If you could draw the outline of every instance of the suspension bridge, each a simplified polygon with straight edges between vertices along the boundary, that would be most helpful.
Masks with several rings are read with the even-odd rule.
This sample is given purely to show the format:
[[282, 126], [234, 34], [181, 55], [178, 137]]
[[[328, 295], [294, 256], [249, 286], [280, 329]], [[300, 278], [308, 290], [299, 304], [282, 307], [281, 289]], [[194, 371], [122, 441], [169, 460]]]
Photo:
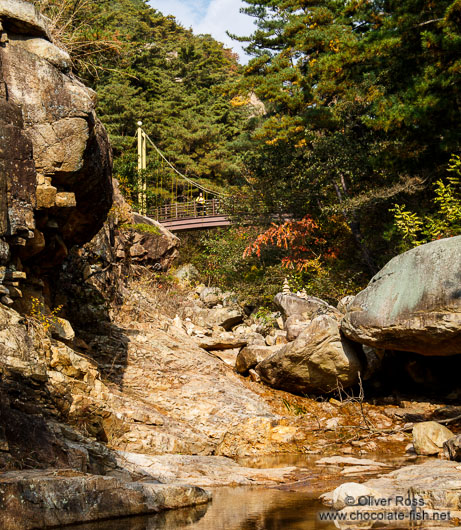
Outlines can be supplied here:
[[[173, 232], [191, 230], [216, 228], [232, 225], [232, 216], [237, 214], [252, 216], [252, 214], [239, 211], [229, 196], [209, 188], [185, 175], [176, 169], [164, 155], [142, 128], [142, 122], [138, 122], [137, 137], [138, 153], [137, 209], [140, 214], [156, 220]], [[154, 160], [151, 164], [148, 173], [147, 158], [147, 147], [148, 143], [154, 152]]]

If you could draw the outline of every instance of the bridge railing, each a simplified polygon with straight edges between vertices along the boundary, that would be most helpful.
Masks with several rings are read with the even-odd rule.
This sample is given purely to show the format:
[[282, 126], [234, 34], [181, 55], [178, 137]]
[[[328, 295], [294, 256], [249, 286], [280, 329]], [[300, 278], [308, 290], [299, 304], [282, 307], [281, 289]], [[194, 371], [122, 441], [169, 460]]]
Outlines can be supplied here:
[[250, 208], [236, 202], [216, 198], [207, 200], [200, 204], [196, 200], [184, 202], [177, 202], [164, 205], [160, 207], [148, 209], [146, 215], [160, 222], [165, 222], [188, 219], [198, 219], [209, 217], [225, 217], [232, 221], [233, 216], [239, 215], [240, 219], [278, 222], [283, 222], [293, 218], [293, 215], [273, 212], [269, 213], [265, 211], [263, 203], [258, 203], [252, 204]]
[[197, 201], [179, 202], [173, 203], [149, 210], [147, 215], [154, 218], [159, 221], [189, 218], [194, 218], [204, 216], [209, 216], [226, 215], [229, 211], [225, 210], [220, 200], [218, 199], [211, 199], [199, 204]]

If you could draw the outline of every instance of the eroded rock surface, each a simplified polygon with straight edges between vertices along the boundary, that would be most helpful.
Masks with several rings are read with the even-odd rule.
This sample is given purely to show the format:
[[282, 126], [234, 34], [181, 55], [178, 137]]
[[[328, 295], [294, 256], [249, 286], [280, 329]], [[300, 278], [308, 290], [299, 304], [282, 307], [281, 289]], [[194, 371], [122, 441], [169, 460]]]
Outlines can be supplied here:
[[235, 366], [238, 373], [245, 375], [249, 372], [250, 369], [254, 368], [265, 359], [275, 353], [276, 351], [281, 349], [281, 346], [277, 345], [273, 346], [269, 346], [254, 344], [253, 345], [242, 348], [237, 356]]
[[241, 466], [229, 458], [207, 456], [163, 455], [154, 456], [120, 452], [119, 461], [122, 468], [131, 470], [133, 473], [144, 474], [149, 477], [156, 479], [165, 484], [190, 484], [203, 487], [213, 487], [227, 485], [242, 485], [273, 484], [285, 482], [297, 472], [297, 467], [283, 467], [264, 469], [260, 469]]
[[0, 475], [0, 525], [3, 530], [11, 530], [56, 527], [71, 524], [143, 514], [156, 513], [160, 511], [208, 503], [212, 497], [200, 488], [189, 486], [178, 486], [136, 482], [126, 483], [115, 478], [92, 475], [82, 475], [69, 471], [41, 471], [11, 472]]
[[326, 302], [316, 297], [310, 296], [305, 299], [293, 294], [278, 293], [274, 298], [274, 302], [280, 309], [285, 319], [286, 319], [294, 315], [302, 316], [305, 320], [311, 320], [317, 316], [325, 314], [328, 314], [340, 317], [341, 315], [337, 309], [331, 306]]
[[2, 0], [0, 7], [0, 17], [7, 20], [12, 28], [19, 33], [25, 33], [47, 39], [50, 39], [50, 35], [48, 30], [46, 18], [40, 15], [31, 3], [23, 0]]
[[[355, 513], [359, 510], [370, 512], [399, 511], [408, 515], [411, 510], [420, 512], [424, 510], [429, 515], [433, 511], [445, 512], [450, 511], [452, 520], [460, 516], [459, 512], [461, 499], [461, 475], [458, 464], [454, 462], [432, 460], [423, 464], [406, 466], [383, 476], [368, 481], [363, 484], [352, 483], [341, 486], [323, 497], [327, 504], [336, 503], [337, 508], [342, 508], [345, 514]], [[375, 499], [386, 499], [386, 504], [355, 503], [363, 495], [370, 495]], [[354, 496], [354, 506], [344, 507], [345, 502], [341, 502], [348, 494]], [[345, 528], [354, 519], [349, 519], [349, 523], [344, 523]], [[446, 517], [443, 521], [450, 521]]]
[[444, 442], [443, 446], [443, 450], [445, 458], [455, 461], [460, 462], [461, 460], [461, 435], [457, 435]]

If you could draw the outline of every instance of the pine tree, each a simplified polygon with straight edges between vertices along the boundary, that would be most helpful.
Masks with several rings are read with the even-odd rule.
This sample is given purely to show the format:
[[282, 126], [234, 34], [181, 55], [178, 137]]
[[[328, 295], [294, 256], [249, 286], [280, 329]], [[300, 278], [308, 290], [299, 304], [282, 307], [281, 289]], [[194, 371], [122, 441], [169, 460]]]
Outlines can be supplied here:
[[246, 69], [243, 81], [236, 87], [236, 93], [244, 94], [253, 91], [266, 104], [267, 114], [254, 122], [248, 133], [253, 148], [244, 158], [255, 187], [269, 204], [281, 203], [285, 209], [300, 215], [324, 216], [342, 212], [370, 270], [376, 269], [372, 254], [386, 257], [382, 252], [386, 242], [378, 237], [392, 220], [388, 212], [392, 196], [422, 188], [421, 182], [426, 181], [425, 189], [443, 172], [451, 153], [459, 150], [460, 140], [459, 116], [460, 30], [461, 3], [450, 0], [367, 1], [363, 0], [246, 0], [246, 13], [256, 18], [257, 30], [248, 39], [247, 51], [255, 56]]
[[[225, 90], [226, 83], [237, 76], [239, 69], [236, 56], [209, 35], [196, 35], [179, 25], [173, 17], [166, 17], [148, 5], [147, 0], [43, 0], [37, 2], [56, 23], [56, 31], [73, 56], [76, 73], [97, 91], [99, 100], [98, 114], [107, 128], [114, 148], [116, 173], [131, 185], [135, 183], [136, 152], [133, 144], [137, 120], [142, 120], [144, 129], [172, 163], [181, 171], [216, 189], [239, 183], [241, 167], [239, 154], [234, 152], [232, 144], [240, 133], [246, 112], [232, 106]], [[149, 180], [151, 186], [156, 185], [154, 173], [158, 170], [156, 161], [151, 161]], [[170, 186], [172, 176], [166, 172], [163, 180]]]

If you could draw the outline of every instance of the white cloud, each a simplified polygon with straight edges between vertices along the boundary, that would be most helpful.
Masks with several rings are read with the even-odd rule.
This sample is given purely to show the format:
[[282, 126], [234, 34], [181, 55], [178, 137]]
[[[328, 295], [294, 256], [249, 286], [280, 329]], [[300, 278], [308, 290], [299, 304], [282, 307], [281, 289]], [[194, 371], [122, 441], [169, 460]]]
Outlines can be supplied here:
[[226, 34], [226, 30], [233, 34], [245, 36], [249, 35], [254, 31], [253, 18], [238, 12], [245, 4], [240, 0], [150, 0], [150, 5], [165, 15], [171, 14], [175, 16], [180, 23], [187, 28], [192, 27], [196, 34], [210, 34], [219, 41], [224, 43], [226, 47], [233, 48], [239, 55], [241, 63], [247, 62], [248, 58], [243, 51], [242, 44], [229, 38]]
[[181, 24], [188, 28], [197, 23], [203, 16], [206, 11], [206, 2], [195, 2], [192, 0], [150, 0], [149, 3], [151, 6], [159, 11], [164, 15], [174, 15]]
[[240, 8], [245, 5], [242, 1], [230, 0], [211, 0], [204, 18], [197, 24], [195, 28], [198, 33], [209, 33], [218, 40], [222, 42], [228, 47], [232, 48], [239, 54], [242, 63], [248, 60], [242, 48], [246, 44], [233, 40], [226, 35], [226, 31], [239, 36], [247, 36], [254, 32], [253, 18], [239, 12]]

